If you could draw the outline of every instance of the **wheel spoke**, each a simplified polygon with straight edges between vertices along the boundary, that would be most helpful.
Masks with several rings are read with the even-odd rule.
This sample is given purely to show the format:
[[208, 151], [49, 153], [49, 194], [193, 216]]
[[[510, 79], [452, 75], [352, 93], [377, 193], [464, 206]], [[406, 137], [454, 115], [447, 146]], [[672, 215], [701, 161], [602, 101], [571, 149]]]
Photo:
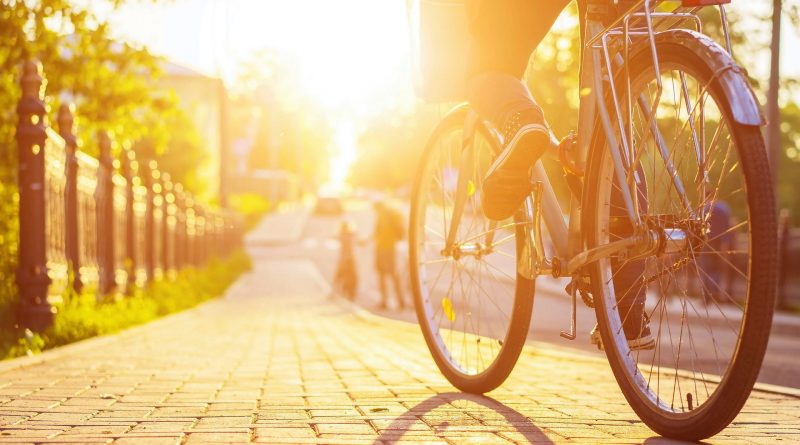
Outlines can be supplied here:
[[[507, 338], [527, 335], [527, 329], [509, 332], [517, 313], [530, 307], [530, 299], [523, 304], [515, 304], [516, 298], [530, 288], [530, 284], [517, 285], [515, 234], [531, 223], [524, 219], [492, 223], [483, 216], [479, 197], [484, 176], [498, 148], [485, 137], [476, 136], [470, 158], [461, 157], [462, 130], [453, 125], [450, 131], [438, 135], [439, 141], [429, 145], [429, 153], [418, 188], [421, 192], [415, 192], [412, 215], [417, 215], [411, 225], [420, 229], [410, 231], [411, 254], [420, 282], [412, 288], [421, 294], [422, 312], [420, 321], [424, 332], [432, 338], [431, 352], [445, 360], [457, 373], [448, 377], [452, 379], [478, 374], [491, 369], [495, 372], [507, 373], [511, 367], [497, 371], [493, 366], [500, 355], [506, 353]], [[457, 193], [468, 194], [458, 198], [464, 205], [458, 227], [453, 227], [453, 211]], [[460, 174], [462, 187], [457, 189], [454, 184]], [[446, 246], [448, 237], [454, 242]]]
[[[661, 101], [654, 101], [653, 72], [646, 70], [632, 77], [630, 90], [638, 105], [631, 114], [634, 162], [625, 173], [628, 184], [636, 184], [641, 221], [663, 240], [658, 252], [632, 258], [624, 254], [595, 263], [600, 272], [595, 299], [600, 301], [603, 314], [598, 320], [603, 330], [613, 326], [610, 337], [616, 354], [610, 354], [628, 374], [629, 379], [619, 382], [641, 392], [658, 411], [681, 415], [713, 400], [719, 379], [728, 372], [740, 346], [751, 279], [752, 250], [760, 247], [745, 239], [754, 229], [751, 219], [746, 168], [728, 116], [706, 80], [681, 62], [673, 61], [662, 65], [663, 91]], [[597, 192], [596, 202], [594, 246], [629, 236], [617, 222], [625, 211], [611, 156], [607, 149], [592, 171]], [[639, 335], [639, 316], [652, 334], [654, 347], [648, 352], [629, 346], [628, 339]], [[674, 240], [666, 236], [675, 231], [682, 233], [686, 241]], [[657, 109], [647, 110], [648, 103], [658, 103]], [[639, 270], [637, 279], [626, 276]]]

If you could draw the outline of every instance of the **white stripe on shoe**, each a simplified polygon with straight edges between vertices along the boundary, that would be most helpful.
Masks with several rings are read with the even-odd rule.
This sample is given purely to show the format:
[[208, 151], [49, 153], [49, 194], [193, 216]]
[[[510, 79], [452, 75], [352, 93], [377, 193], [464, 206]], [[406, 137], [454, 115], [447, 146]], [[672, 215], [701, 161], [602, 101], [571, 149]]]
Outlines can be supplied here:
[[531, 123], [533, 124], [527, 124], [521, 127], [520, 128], [512, 139], [508, 142], [503, 150], [494, 161], [488, 170], [485, 176], [491, 175], [505, 160], [512, 152], [516, 145], [522, 137], [531, 133], [539, 132], [545, 134], [549, 139], [550, 131], [546, 126], [541, 124]]

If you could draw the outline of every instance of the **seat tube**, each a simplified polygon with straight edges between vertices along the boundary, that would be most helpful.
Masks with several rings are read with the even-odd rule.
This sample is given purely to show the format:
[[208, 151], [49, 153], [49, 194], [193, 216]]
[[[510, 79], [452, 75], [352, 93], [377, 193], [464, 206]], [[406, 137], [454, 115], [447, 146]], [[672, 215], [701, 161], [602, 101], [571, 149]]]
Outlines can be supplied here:
[[[577, 158], [571, 160], [584, 171], [590, 150], [597, 110], [593, 80], [595, 67], [591, 51], [584, 46], [581, 51], [581, 62], [579, 82], [579, 109], [577, 139]], [[577, 201], [581, 198], [572, 197], [570, 201], [569, 218], [569, 227], [567, 235], [568, 252], [565, 258], [570, 258], [584, 249], [583, 235], [581, 230], [582, 212], [582, 203]], [[603, 30], [603, 26], [599, 22], [590, 19], [589, 13], [581, 19], [585, 21], [581, 23], [583, 44]]]
[[460, 161], [454, 207], [449, 229], [446, 236], [446, 248], [450, 248], [455, 244], [458, 230], [468, 196], [468, 190], [470, 178], [470, 171], [474, 161], [474, 135], [478, 116], [474, 111], [470, 111], [465, 120]]

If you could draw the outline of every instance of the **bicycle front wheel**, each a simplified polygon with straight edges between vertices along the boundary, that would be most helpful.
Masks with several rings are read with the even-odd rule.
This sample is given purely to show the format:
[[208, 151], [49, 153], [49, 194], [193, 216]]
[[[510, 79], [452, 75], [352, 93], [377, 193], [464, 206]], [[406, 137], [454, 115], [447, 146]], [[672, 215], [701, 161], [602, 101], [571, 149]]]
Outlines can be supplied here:
[[[447, 115], [435, 130], [428, 143], [420, 165], [412, 197], [409, 237], [409, 262], [417, 317], [427, 344], [439, 369], [454, 386], [466, 392], [481, 393], [494, 389], [506, 379], [516, 362], [527, 336], [533, 303], [533, 281], [517, 273], [518, 258], [530, 254], [530, 201], [512, 219], [500, 222], [489, 221], [483, 214], [479, 199], [485, 174], [499, 150], [498, 144], [484, 125], [478, 122], [472, 140], [465, 142], [464, 125], [469, 110], [463, 105]], [[464, 203], [457, 226], [453, 222], [458, 200]], [[450, 246], [446, 241], [449, 236], [454, 241]]]
[[[629, 404], [645, 423], [661, 435], [692, 441], [712, 436], [727, 426], [740, 411], [756, 380], [768, 341], [776, 292], [776, 226], [774, 200], [765, 148], [759, 128], [734, 122], [730, 101], [715, 76], [719, 68], [667, 36], [658, 36], [657, 44], [663, 91], [659, 94], [649, 48], [630, 58], [632, 118], [633, 149], [629, 151], [632, 167], [624, 173], [642, 219], [660, 237], [658, 251], [645, 257], [614, 257], [601, 260], [591, 266], [592, 287], [603, 345], [616, 378]], [[587, 171], [587, 191], [593, 198], [585, 202], [589, 248], [633, 235], [608, 143], [599, 132]], [[655, 347], [639, 349], [635, 341], [645, 335], [648, 326]]]

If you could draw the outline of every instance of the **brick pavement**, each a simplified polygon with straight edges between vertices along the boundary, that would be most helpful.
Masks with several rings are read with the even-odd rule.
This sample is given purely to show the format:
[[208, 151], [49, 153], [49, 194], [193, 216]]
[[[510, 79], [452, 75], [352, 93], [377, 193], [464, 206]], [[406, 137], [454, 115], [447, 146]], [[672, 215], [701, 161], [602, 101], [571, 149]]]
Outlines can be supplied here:
[[[606, 363], [540, 344], [526, 349], [514, 373], [504, 386], [485, 397], [456, 393], [435, 368], [416, 325], [366, 315], [324, 297], [325, 284], [312, 264], [304, 260], [280, 261], [256, 261], [255, 270], [238, 281], [224, 298], [115, 336], [91, 340], [30, 358], [0, 364], [0, 443], [106, 443], [123, 444], [298, 443], [366, 444], [401, 441], [413, 443], [670, 443], [648, 430], [629, 409], [616, 386]], [[800, 398], [756, 391], [735, 423], [709, 443], [737, 443], [800, 442]]]

